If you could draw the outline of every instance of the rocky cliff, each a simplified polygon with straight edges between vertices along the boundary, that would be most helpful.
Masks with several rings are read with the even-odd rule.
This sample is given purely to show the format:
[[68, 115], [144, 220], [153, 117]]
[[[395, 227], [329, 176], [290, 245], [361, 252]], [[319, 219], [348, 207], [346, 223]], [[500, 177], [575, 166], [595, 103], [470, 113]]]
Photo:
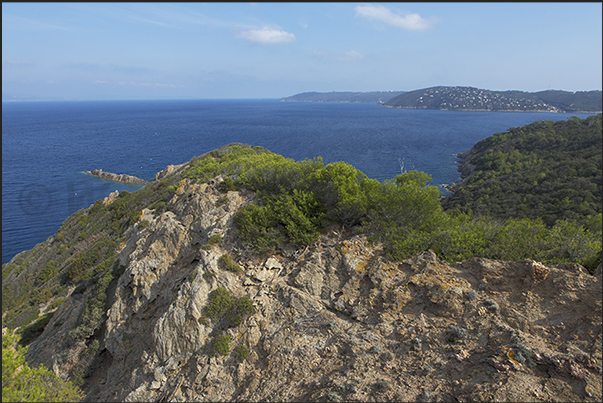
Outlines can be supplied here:
[[85, 171], [83, 172], [92, 176], [107, 180], [128, 184], [140, 185], [144, 185], [148, 183], [148, 182], [137, 177], [131, 175], [123, 174], [118, 174], [107, 172], [105, 172], [101, 169], [95, 169], [91, 171]]
[[[238, 208], [252, 202], [256, 196], [251, 191], [222, 191], [222, 176], [203, 184], [183, 179], [165, 209], [143, 209], [137, 222], [125, 232], [103, 307], [101, 323], [90, 337], [82, 341], [73, 337], [72, 330], [84, 312], [102, 278], [96, 277], [73, 289], [38, 338], [30, 345], [28, 358], [33, 364], [42, 363], [67, 380], [80, 373], [88, 401], [472, 401], [602, 401], [601, 266], [593, 277], [578, 265], [545, 266], [535, 261], [507, 262], [476, 258], [456, 263], [442, 262], [431, 250], [396, 263], [385, 258], [381, 245], [368, 243], [364, 236], [334, 229], [303, 250], [283, 245], [277, 253], [259, 256], [243, 246], [234, 234], [233, 217]], [[236, 309], [246, 300], [250, 300], [254, 309]], [[223, 265], [226, 256], [232, 257], [233, 265]]]

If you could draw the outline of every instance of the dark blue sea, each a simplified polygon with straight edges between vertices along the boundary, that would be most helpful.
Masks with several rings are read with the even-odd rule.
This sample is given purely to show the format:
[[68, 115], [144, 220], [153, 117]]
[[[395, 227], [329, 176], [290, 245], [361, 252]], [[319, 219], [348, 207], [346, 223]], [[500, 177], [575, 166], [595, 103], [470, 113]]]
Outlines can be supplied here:
[[385, 108], [375, 104], [282, 102], [275, 100], [173, 100], [159, 101], [2, 102], [2, 263], [6, 263], [19, 252], [30, 249], [56, 232], [69, 215], [116, 190], [134, 191], [140, 187], [113, 183], [86, 175], [82, 171], [100, 168], [109, 172], [130, 174], [149, 180], [169, 164], [178, 164], [229, 143], [238, 142], [262, 146], [269, 150], [297, 161], [322, 156], [325, 163], [344, 161], [356, 167], [372, 178], [383, 180], [394, 177], [401, 172], [401, 161], [406, 170], [416, 169], [431, 174], [435, 185], [449, 184], [459, 180], [455, 154], [468, 150], [477, 142], [495, 133], [540, 120], [564, 120], [571, 116], [585, 117], [590, 114], [515, 113], [463, 112]]

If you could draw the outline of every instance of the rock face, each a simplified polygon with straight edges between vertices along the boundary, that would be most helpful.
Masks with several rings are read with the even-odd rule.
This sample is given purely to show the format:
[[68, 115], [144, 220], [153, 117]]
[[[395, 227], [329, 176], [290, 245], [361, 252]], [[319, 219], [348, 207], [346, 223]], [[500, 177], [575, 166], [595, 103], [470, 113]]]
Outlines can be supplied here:
[[180, 164], [178, 165], [169, 165], [164, 169], [156, 174], [155, 179], [155, 181], [158, 181], [169, 175], [170, 175], [182, 167], [187, 164]]
[[[399, 263], [386, 260], [379, 245], [370, 245], [363, 236], [346, 236], [333, 232], [302, 251], [284, 247], [276, 254], [259, 257], [246, 250], [235, 237], [232, 218], [239, 207], [253, 201], [254, 194], [231, 191], [226, 194], [218, 191], [217, 181], [199, 185], [184, 179], [163, 213], [144, 209], [141, 220], [128, 231], [118, 258], [124, 270], [109, 289], [104, 322], [94, 339], [98, 340], [97, 355], [91, 354], [93, 343], [69, 344], [68, 330], [82, 311], [87, 292], [73, 292], [30, 348], [29, 360], [46, 365], [64, 378], [77, 365], [84, 369], [84, 387], [88, 401], [489, 401], [601, 401], [601, 299], [601, 268], [594, 277], [577, 265], [546, 267], [537, 262], [503, 262], [477, 258], [453, 264], [445, 263], [430, 250]], [[209, 319], [206, 309], [211, 291], [223, 287], [237, 297], [249, 296], [256, 311], [237, 326], [225, 328], [220, 322]], [[230, 354], [213, 356], [210, 348], [220, 333], [230, 336]], [[227, 253], [244, 269], [239, 272], [220, 270], [218, 261]], [[212, 234], [222, 236], [218, 244], [207, 243]]]
[[143, 185], [148, 184], [148, 182], [134, 176], [123, 174], [116, 174], [107, 172], [103, 172], [102, 169], [97, 169], [90, 171], [83, 171], [92, 176], [94, 176], [103, 179], [122, 183], [129, 184]]
[[[103, 179], [127, 184], [145, 185], [149, 183], [149, 182], [141, 179], [132, 175], [120, 174], [105, 172], [101, 169], [96, 169], [91, 171], [83, 171], [87, 174]], [[158, 181], [173, 173], [182, 167], [187, 164], [180, 164], [178, 165], [169, 165], [164, 169], [156, 174], [154, 180]]]

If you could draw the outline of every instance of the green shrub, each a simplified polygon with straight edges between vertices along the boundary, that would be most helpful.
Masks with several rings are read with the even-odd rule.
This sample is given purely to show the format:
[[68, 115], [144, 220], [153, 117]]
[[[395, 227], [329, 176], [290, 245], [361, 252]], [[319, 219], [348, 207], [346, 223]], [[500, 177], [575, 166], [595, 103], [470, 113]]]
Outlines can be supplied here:
[[219, 183], [218, 188], [220, 191], [225, 192], [237, 190], [234, 180], [230, 177], [226, 177], [223, 181]]
[[205, 309], [207, 316], [212, 319], [220, 322], [224, 328], [238, 327], [244, 318], [255, 313], [254, 307], [250, 297], [246, 295], [239, 298], [234, 297], [230, 291], [220, 286], [209, 294], [208, 303]]
[[56, 297], [49, 306], [48, 309], [53, 310], [59, 307], [65, 300], [65, 298], [57, 297]]
[[245, 243], [251, 246], [259, 253], [267, 252], [276, 249], [278, 245], [284, 241], [284, 234], [279, 230], [275, 214], [271, 211], [258, 205], [252, 204], [239, 209], [235, 215], [234, 220], [239, 238]]
[[26, 326], [34, 321], [39, 317], [40, 311], [38, 306], [32, 306], [28, 304], [26, 305], [20, 305], [17, 309], [7, 312], [3, 319], [3, 325], [10, 328], [14, 328]]
[[70, 336], [76, 339], [84, 339], [90, 337], [100, 325], [103, 316], [105, 312], [105, 302], [107, 289], [114, 277], [113, 271], [109, 270], [105, 275], [99, 278], [95, 285], [86, 302], [83, 312], [78, 320], [76, 327], [70, 331]]
[[49, 301], [52, 297], [53, 296], [51, 291], [47, 288], [38, 288], [34, 289], [30, 298], [31, 303], [34, 305], [39, 305], [44, 304]]
[[[83, 250], [70, 259], [67, 271], [67, 278], [71, 283], [75, 284], [83, 280], [87, 280], [100, 271], [104, 271], [113, 260], [113, 256], [116, 246], [116, 241], [108, 236], [102, 236], [87, 248]], [[97, 270], [93, 270], [98, 263], [102, 263], [101, 267]]]
[[219, 198], [218, 199], [215, 203], [215, 207], [219, 207], [228, 203], [229, 200], [227, 196], [223, 196]]
[[102, 210], [104, 206], [103, 200], [98, 199], [90, 208], [90, 214], [94, 215], [95, 214]]
[[250, 352], [249, 348], [245, 345], [244, 344], [240, 344], [234, 351], [233, 353], [237, 359], [238, 358], [241, 362], [242, 361], [248, 356]]
[[213, 319], [225, 312], [232, 306], [234, 305], [235, 299], [231, 292], [226, 289], [222, 287], [220, 287], [212, 291], [209, 295], [208, 303], [205, 309], [208, 317]]
[[208, 243], [211, 245], [219, 244], [222, 240], [222, 236], [218, 234], [214, 234], [208, 239]]
[[232, 272], [237, 273], [242, 271], [242, 269], [233, 259], [229, 254], [223, 254], [218, 260], [218, 267], [223, 270], [231, 271]]
[[226, 334], [218, 334], [214, 339], [212, 345], [212, 349], [210, 355], [214, 356], [219, 354], [225, 356], [229, 354], [230, 350], [230, 346], [231, 338]]
[[227, 327], [236, 327], [240, 325], [244, 317], [254, 314], [255, 310], [252, 302], [249, 296], [246, 295], [235, 300], [234, 303], [228, 310], [225, 315], [225, 322]]
[[81, 401], [84, 396], [82, 392], [70, 382], [63, 381], [50, 370], [41, 365], [32, 369], [25, 360], [26, 347], [18, 346], [19, 336], [2, 335], [2, 402], [72, 402]]
[[139, 232], [146, 228], [150, 225], [150, 222], [147, 220], [141, 220], [138, 225]]
[[166, 202], [164, 201], [160, 201], [156, 203], [155, 203], [153, 207], [154, 208], [156, 213], [159, 214], [164, 213], [162, 212], [166, 211]]
[[65, 238], [65, 233], [62, 231], [58, 231], [55, 236], [55, 241], [59, 242], [60, 243], [64, 242]]
[[36, 279], [37, 283], [41, 284], [45, 283], [51, 279], [55, 276], [57, 272], [57, 268], [53, 262], [48, 262], [41, 271]]
[[192, 283], [195, 279], [197, 275], [198, 271], [196, 267], [191, 273], [189, 276], [189, 281]]

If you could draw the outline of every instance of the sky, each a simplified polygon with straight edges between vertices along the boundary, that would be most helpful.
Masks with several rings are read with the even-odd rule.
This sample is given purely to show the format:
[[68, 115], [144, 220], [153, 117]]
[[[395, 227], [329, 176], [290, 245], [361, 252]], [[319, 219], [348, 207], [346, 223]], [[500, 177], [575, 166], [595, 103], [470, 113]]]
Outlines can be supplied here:
[[2, 2], [2, 100], [70, 100], [279, 98], [310, 91], [407, 91], [436, 86], [468, 86], [492, 90], [519, 90], [533, 92], [549, 89], [571, 91], [602, 90], [602, 3], [580, 2], [552, 3], [389, 3], [155, 3], [36, 3]]

